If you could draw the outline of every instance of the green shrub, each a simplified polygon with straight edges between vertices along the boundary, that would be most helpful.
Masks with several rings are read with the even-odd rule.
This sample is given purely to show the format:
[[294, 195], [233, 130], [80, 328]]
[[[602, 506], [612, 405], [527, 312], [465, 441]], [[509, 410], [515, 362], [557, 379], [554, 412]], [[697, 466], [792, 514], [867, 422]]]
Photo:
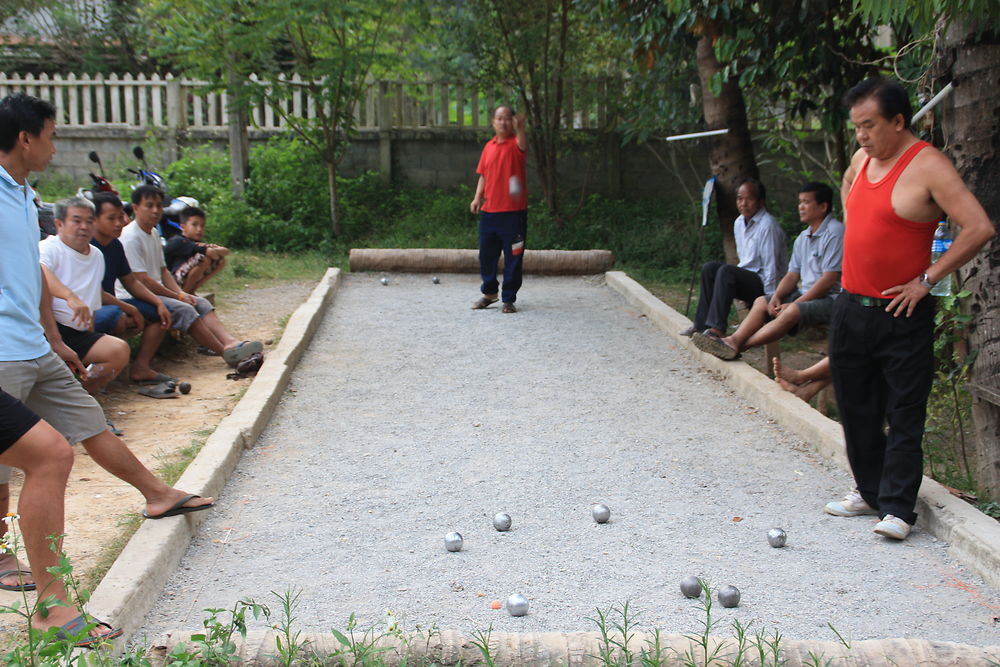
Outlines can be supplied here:
[[[197, 197], [208, 213], [208, 239], [228, 246], [294, 253], [315, 248], [329, 255], [342, 253], [351, 247], [414, 247], [475, 248], [478, 244], [477, 220], [467, 209], [473, 193], [466, 185], [444, 191], [385, 185], [378, 173], [370, 172], [354, 178], [337, 179], [342, 231], [340, 239], [332, 238], [329, 219], [329, 200], [326, 168], [314, 150], [295, 138], [277, 137], [251, 150], [249, 180], [245, 197], [235, 201], [229, 187], [229, 161], [225, 152], [206, 147], [192, 150], [172, 166], [171, 192]], [[621, 200], [592, 195], [575, 206], [569, 204], [563, 221], [557, 224], [540, 199], [531, 201], [528, 242], [531, 248], [574, 249], [605, 248], [615, 252], [619, 265], [632, 269], [642, 268], [683, 279], [691, 268], [706, 260], [722, 258], [718, 224], [711, 223], [704, 231], [700, 254], [693, 253], [699, 242], [700, 211], [685, 204], [652, 200]]]

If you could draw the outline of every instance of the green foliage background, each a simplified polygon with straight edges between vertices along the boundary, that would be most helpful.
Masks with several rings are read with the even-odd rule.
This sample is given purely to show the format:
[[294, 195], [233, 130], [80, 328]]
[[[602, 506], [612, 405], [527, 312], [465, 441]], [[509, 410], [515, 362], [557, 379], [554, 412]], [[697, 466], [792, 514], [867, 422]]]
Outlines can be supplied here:
[[[251, 150], [250, 179], [244, 200], [235, 200], [230, 192], [228, 155], [208, 146], [187, 152], [183, 158], [169, 167], [171, 192], [196, 197], [208, 211], [208, 239], [232, 247], [284, 252], [324, 251], [331, 258], [353, 247], [417, 247], [474, 248], [478, 246], [476, 218], [467, 209], [473, 193], [468, 186], [445, 190], [430, 190], [383, 184], [376, 172], [339, 180], [344, 231], [341, 238], [332, 237], [327, 223], [328, 199], [325, 168], [319, 158], [295, 139], [276, 138]], [[571, 221], [558, 226], [543, 205], [534, 200], [530, 207], [528, 246], [536, 248], [569, 249], [607, 248], [615, 253], [619, 264], [683, 280], [692, 264], [721, 255], [717, 227], [708, 226], [699, 258], [692, 255], [698, 243], [700, 212], [687, 205], [656, 200], [628, 200], [589, 195]]]

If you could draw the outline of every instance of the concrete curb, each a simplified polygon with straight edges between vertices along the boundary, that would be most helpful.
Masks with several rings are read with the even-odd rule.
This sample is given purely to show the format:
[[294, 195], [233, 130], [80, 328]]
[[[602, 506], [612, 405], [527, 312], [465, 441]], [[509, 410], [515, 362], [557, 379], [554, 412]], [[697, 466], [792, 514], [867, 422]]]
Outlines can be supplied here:
[[[203, 496], [218, 496], [246, 448], [253, 446], [286, 388], [291, 374], [318, 326], [340, 282], [340, 269], [330, 268], [308, 298], [289, 319], [278, 345], [267, 356], [266, 362], [230, 415], [223, 419], [175, 486]], [[122, 646], [139, 627], [186, 551], [201, 522], [205, 520], [207, 511], [161, 521], [145, 521], [128, 543], [93, 594], [86, 608], [96, 617], [124, 630], [118, 645]]]
[[[651, 322], [671, 336], [705, 366], [715, 372], [744, 398], [763, 410], [787, 429], [809, 443], [821, 454], [846, 470], [850, 470], [844, 449], [843, 433], [839, 424], [816, 411], [803, 401], [784, 391], [774, 382], [743, 362], [724, 361], [698, 350], [689, 339], [679, 334], [692, 322], [654, 296], [623, 272], [611, 271], [605, 274], [608, 285], [623, 295], [627, 302], [649, 318]], [[1000, 524], [954, 496], [941, 484], [924, 476], [916, 509], [919, 515], [918, 523], [932, 534], [948, 542], [955, 557], [994, 587], [1000, 589]], [[817, 498], [817, 511], [823, 500]]]

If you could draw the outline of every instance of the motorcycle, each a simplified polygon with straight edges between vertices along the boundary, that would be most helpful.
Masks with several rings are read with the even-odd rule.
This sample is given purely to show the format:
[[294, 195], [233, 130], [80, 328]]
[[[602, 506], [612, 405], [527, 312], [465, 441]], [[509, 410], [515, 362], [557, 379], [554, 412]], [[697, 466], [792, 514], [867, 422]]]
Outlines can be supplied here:
[[81, 187], [78, 191], [77, 195], [92, 200], [94, 195], [100, 192], [109, 192], [117, 195], [119, 194], [110, 181], [106, 178], [101, 161], [96, 151], [90, 151], [87, 158], [98, 165], [100, 170], [100, 175], [96, 175], [92, 172], [87, 173], [91, 180], [91, 186], [86, 189]]
[[[142, 164], [142, 169], [128, 169], [128, 171], [136, 176], [137, 182], [132, 186], [132, 190], [142, 185], [151, 185], [156, 187], [164, 193], [165, 208], [163, 216], [158, 226], [164, 243], [170, 238], [181, 233], [179, 217], [181, 212], [187, 208], [199, 206], [199, 202], [194, 198], [182, 196], [171, 199], [168, 193], [167, 183], [161, 175], [149, 169], [145, 159], [144, 151], [141, 146], [134, 146], [133, 154]], [[126, 204], [126, 211], [131, 217], [132, 213], [131, 204]]]

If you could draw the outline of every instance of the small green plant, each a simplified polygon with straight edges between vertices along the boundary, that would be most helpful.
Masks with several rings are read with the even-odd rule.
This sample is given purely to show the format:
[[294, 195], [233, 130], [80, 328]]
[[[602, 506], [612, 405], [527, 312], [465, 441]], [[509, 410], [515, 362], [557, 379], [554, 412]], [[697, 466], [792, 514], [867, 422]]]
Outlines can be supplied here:
[[638, 624], [636, 615], [630, 607], [630, 602], [626, 601], [622, 606], [613, 605], [606, 611], [599, 608], [596, 609], [597, 618], [589, 619], [597, 624], [600, 635], [600, 648], [598, 657], [606, 667], [622, 665], [632, 665], [635, 657], [634, 648], [635, 630]]
[[385, 629], [372, 626], [359, 632], [359, 622], [355, 614], [351, 612], [344, 633], [335, 629], [331, 629], [332, 634], [343, 647], [334, 653], [333, 657], [341, 659], [349, 657], [354, 665], [363, 665], [376, 664], [376, 659], [382, 654], [393, 649], [389, 647], [381, 647], [377, 646], [378, 641], [389, 634], [398, 632], [398, 627], [393, 623], [387, 624]]
[[701, 622], [701, 632], [697, 634], [684, 635], [692, 644], [685, 653], [680, 656], [684, 667], [711, 667], [715, 665], [723, 666], [724, 662], [721, 656], [728, 643], [721, 641], [712, 646], [711, 634], [719, 622], [713, 618], [712, 611], [713, 606], [712, 595], [713, 590], [709, 582], [703, 579], [699, 578], [703, 593], [700, 604], [703, 615]]
[[230, 610], [212, 608], [204, 610], [210, 615], [203, 621], [204, 632], [190, 636], [190, 643], [179, 643], [167, 656], [166, 667], [200, 667], [204, 665], [227, 665], [237, 660], [238, 648], [233, 640], [233, 635], [238, 633], [244, 640], [247, 632], [246, 615], [249, 610], [255, 619], [269, 617], [270, 612], [267, 607], [250, 599], [237, 601]]
[[494, 667], [495, 663], [492, 652], [490, 641], [493, 629], [491, 624], [485, 631], [481, 630], [475, 630], [472, 634], [472, 638], [471, 642], [481, 653], [484, 665], [488, 667]]
[[290, 589], [281, 595], [272, 591], [279, 601], [281, 612], [281, 620], [272, 626], [277, 632], [275, 641], [277, 650], [282, 663], [288, 667], [292, 665], [307, 645], [300, 642], [300, 631], [294, 629], [294, 611], [302, 592], [296, 589]]

